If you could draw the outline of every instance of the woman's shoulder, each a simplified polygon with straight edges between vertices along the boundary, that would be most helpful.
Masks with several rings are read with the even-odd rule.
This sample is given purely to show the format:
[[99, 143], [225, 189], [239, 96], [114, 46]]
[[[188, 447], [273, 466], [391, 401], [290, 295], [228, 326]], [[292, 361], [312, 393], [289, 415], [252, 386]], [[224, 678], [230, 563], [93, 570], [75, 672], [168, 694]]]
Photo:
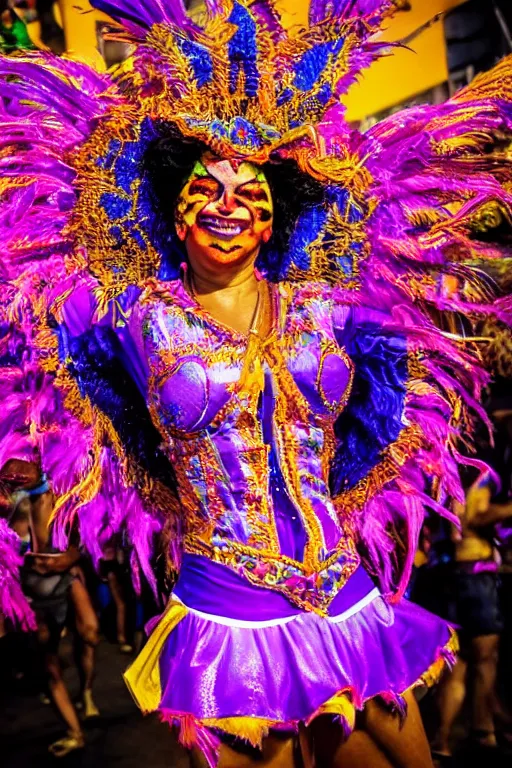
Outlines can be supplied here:
[[193, 306], [194, 302], [192, 298], [187, 292], [181, 279], [163, 281], [156, 278], [151, 278], [143, 284], [141, 293], [138, 302], [141, 307], [164, 306], [171, 308], [179, 308], [186, 309]]
[[181, 279], [166, 281], [151, 279], [145, 284], [131, 315], [131, 324], [139, 330], [145, 340], [159, 347], [167, 348], [197, 341], [204, 331], [204, 324], [201, 319], [201, 314], [194, 299], [187, 291]]
[[284, 296], [292, 306], [299, 307], [303, 307], [314, 304], [325, 303], [331, 302], [333, 297], [333, 286], [326, 281], [313, 280], [311, 281], [284, 281], [278, 284], [278, 290], [282, 296]]

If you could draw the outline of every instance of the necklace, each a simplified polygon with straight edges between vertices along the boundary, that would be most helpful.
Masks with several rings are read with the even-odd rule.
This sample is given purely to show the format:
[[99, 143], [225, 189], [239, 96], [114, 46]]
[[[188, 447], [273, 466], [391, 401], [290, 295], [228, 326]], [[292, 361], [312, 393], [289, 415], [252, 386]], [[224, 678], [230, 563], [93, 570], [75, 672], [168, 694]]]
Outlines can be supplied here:
[[[259, 280], [257, 290], [257, 299], [249, 327], [247, 332], [242, 334], [248, 337], [255, 336], [261, 339], [267, 334], [270, 329], [271, 304], [270, 297], [270, 286], [263, 280]], [[187, 291], [203, 311], [208, 313], [215, 322], [236, 331], [237, 330], [219, 320], [206, 308], [202, 304], [195, 288], [193, 274], [191, 270], [185, 271], [185, 287]]]
[[[252, 397], [258, 398], [265, 387], [265, 377], [263, 364], [264, 348], [271, 342], [273, 335], [273, 305], [271, 287], [265, 280], [259, 280], [258, 285], [258, 292], [256, 304], [248, 332], [245, 336], [247, 341], [242, 357], [243, 362], [239, 380], [236, 385], [236, 390]], [[202, 310], [208, 313], [214, 322], [232, 331], [234, 330], [216, 319], [208, 310], [203, 308], [194, 289], [193, 274], [188, 271], [185, 275], [185, 285], [186, 289]]]

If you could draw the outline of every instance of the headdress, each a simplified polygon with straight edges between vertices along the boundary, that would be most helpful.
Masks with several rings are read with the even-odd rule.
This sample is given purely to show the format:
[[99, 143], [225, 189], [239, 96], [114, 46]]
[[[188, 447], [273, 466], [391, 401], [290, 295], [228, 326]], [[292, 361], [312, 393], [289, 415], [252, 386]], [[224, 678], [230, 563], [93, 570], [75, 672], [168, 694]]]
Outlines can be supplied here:
[[[391, 117], [362, 134], [345, 123], [341, 99], [352, 81], [385, 47], [375, 36], [394, 4], [388, 0], [312, 0], [308, 28], [285, 30], [274, 0], [208, 0], [202, 24], [191, 22], [180, 0], [95, 0], [93, 4], [120, 22], [116, 37], [134, 45], [132, 56], [114, 71], [101, 76], [82, 64], [40, 53], [1, 60], [0, 67], [2, 308], [1, 393], [6, 415], [0, 427], [0, 460], [28, 454], [37, 445], [60, 500], [62, 535], [78, 511], [83, 521], [82, 532], [98, 558], [98, 527], [105, 535], [124, 524], [150, 580], [149, 554], [152, 536], [173, 504], [161, 487], [174, 484], [140, 395], [121, 371], [112, 326], [122, 330], [124, 318], [149, 277], [159, 276], [173, 243], [158, 239], [153, 230], [150, 191], [142, 169], [146, 149], [173, 123], [186, 141], [199, 140], [223, 157], [267, 164], [289, 159], [324, 187], [322, 203], [304, 206], [294, 225], [287, 253], [277, 254], [281, 269], [270, 277], [335, 283], [340, 301], [380, 308], [408, 343], [406, 419], [416, 424], [422, 439], [410, 442], [381, 434], [369, 452], [366, 438], [348, 439], [333, 469], [333, 488], [339, 487], [340, 467], [359, 456], [379, 466], [351, 490], [364, 519], [362, 537], [375, 560], [390, 558], [389, 530], [399, 518], [413, 538], [422, 518], [425, 499], [416, 466], [434, 477], [439, 499], [457, 494], [458, 437], [466, 426], [464, 402], [477, 408], [478, 387], [485, 381], [474, 346], [439, 331], [431, 320], [431, 308], [507, 322], [511, 319], [510, 299], [498, 295], [495, 283], [480, 267], [508, 256], [492, 228], [492, 211], [510, 223], [512, 178], [506, 147], [512, 131], [512, 65], [509, 58], [443, 105], [416, 107]], [[80, 298], [81, 346], [67, 334], [61, 310], [71, 293]], [[372, 435], [362, 423], [374, 406], [368, 402], [352, 417], [355, 435]], [[400, 477], [403, 484], [386, 498], [383, 489]], [[84, 369], [85, 351], [94, 364]]]
[[363, 2], [311, 3], [309, 28], [290, 31], [283, 29], [273, 0], [213, 0], [207, 4], [204, 22], [200, 27], [188, 18], [180, 2], [131, 4], [129, 18], [126, 3], [100, 2], [95, 4], [122, 21], [126, 29], [113, 36], [135, 46], [135, 53], [112, 75], [121, 98], [108, 108], [74, 162], [83, 194], [74, 215], [72, 227], [88, 250], [90, 265], [111, 297], [132, 283], [155, 273], [175, 244], [156, 238], [151, 227], [152, 209], [140, 163], [148, 147], [165, 125], [175, 125], [185, 139], [200, 141], [221, 157], [250, 160], [255, 163], [292, 159], [306, 172], [326, 185], [325, 202], [302, 213], [287, 254], [277, 254], [281, 275], [304, 277], [308, 274], [356, 285], [359, 261], [369, 251], [364, 225], [372, 207], [366, 195], [370, 178], [347, 143], [341, 143], [336, 156], [326, 154], [326, 141], [318, 125], [345, 92], [361, 68], [375, 57], [382, 46], [369, 41], [393, 3], [373, 0]]

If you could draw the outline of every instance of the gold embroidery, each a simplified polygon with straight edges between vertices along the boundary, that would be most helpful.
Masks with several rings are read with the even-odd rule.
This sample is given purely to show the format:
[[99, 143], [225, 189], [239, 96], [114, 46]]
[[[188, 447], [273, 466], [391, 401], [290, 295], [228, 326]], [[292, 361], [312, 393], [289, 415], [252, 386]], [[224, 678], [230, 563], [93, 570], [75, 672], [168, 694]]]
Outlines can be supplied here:
[[351, 517], [353, 513], [361, 510], [370, 498], [376, 495], [389, 482], [398, 477], [404, 464], [418, 452], [424, 444], [425, 439], [421, 428], [416, 425], [409, 425], [402, 430], [397, 440], [384, 449], [380, 462], [372, 468], [368, 474], [351, 489], [335, 496], [333, 500], [341, 517], [347, 515]]

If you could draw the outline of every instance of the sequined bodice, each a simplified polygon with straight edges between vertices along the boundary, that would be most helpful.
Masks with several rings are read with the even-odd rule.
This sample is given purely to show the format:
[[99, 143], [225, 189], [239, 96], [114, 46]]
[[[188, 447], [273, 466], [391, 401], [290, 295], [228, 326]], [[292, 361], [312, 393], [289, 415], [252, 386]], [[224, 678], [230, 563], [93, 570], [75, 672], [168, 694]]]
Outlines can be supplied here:
[[231, 566], [255, 584], [283, 591], [294, 603], [322, 613], [359, 562], [351, 535], [338, 518], [328, 490], [328, 474], [334, 448], [334, 422], [349, 396], [352, 380], [352, 365], [336, 337], [328, 291], [324, 286], [295, 287], [287, 283], [273, 289], [275, 328], [266, 340], [256, 342], [226, 328], [201, 309], [176, 280], [146, 294], [139, 303], [139, 320], [145, 354], [149, 363], [148, 398], [152, 415], [166, 443], [177, 474], [185, 518], [185, 550]]

